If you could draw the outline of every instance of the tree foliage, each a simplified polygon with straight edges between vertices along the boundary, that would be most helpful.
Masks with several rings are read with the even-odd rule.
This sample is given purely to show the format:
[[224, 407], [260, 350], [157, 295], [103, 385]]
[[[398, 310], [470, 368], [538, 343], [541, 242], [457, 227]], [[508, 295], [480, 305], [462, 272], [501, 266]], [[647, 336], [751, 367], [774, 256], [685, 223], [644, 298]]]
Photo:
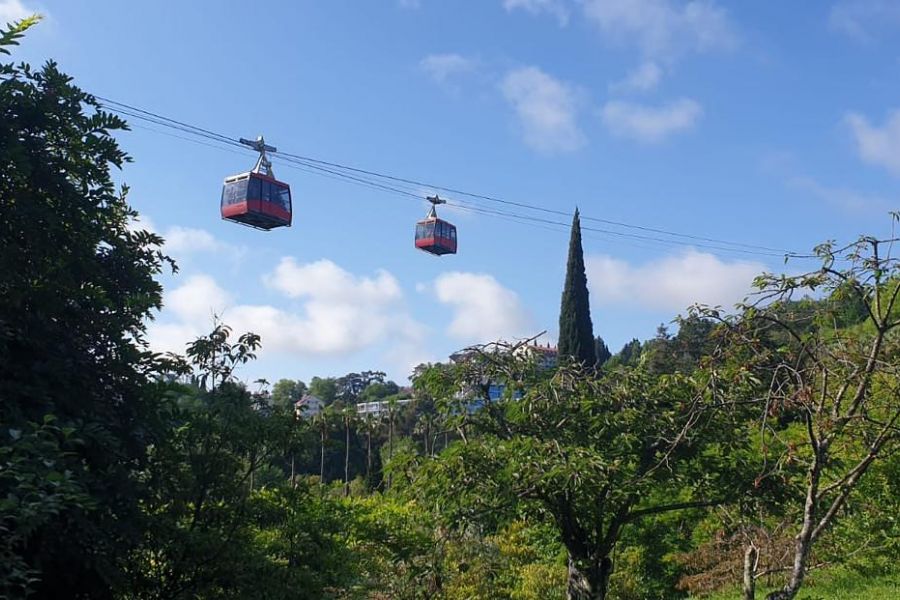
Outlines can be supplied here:
[[[495, 526], [521, 509], [529, 510], [553, 523], [568, 553], [570, 598], [604, 598], [608, 589], [613, 551], [627, 526], [647, 516], [724, 502], [741, 484], [731, 478], [730, 463], [743, 445], [731, 413], [713, 404], [710, 393], [719, 379], [678, 376], [651, 377], [641, 369], [619, 369], [598, 380], [585, 374], [578, 365], [563, 366], [548, 375], [511, 348], [494, 346], [483, 350], [476, 359], [464, 364], [443, 393], [444, 402], [455, 416], [462, 439], [423, 467], [422, 483], [428, 497], [440, 504], [439, 512], [451, 523]], [[459, 391], [479, 389], [472, 382], [503, 382], [505, 396], [474, 411], [467, 410], [472, 401]], [[737, 385], [741, 374], [730, 373]]]
[[280, 379], [273, 385], [271, 396], [272, 402], [274, 406], [282, 408], [293, 408], [297, 401], [299, 401], [307, 391], [307, 386], [302, 380]]
[[592, 368], [597, 361], [590, 310], [589, 299], [581, 239], [581, 231], [579, 214], [577, 208], [572, 222], [565, 282], [562, 296], [559, 320], [559, 336], [558, 351], [561, 359], [574, 361], [588, 368]]
[[[814, 548], [848, 507], [859, 484], [876, 462], [895, 450], [900, 434], [900, 373], [897, 366], [900, 353], [896, 332], [900, 322], [900, 263], [890, 252], [896, 240], [864, 237], [842, 248], [828, 242], [815, 249], [823, 264], [815, 271], [795, 276], [763, 275], [757, 278], [758, 296], [737, 315], [723, 318], [713, 309], [699, 311], [707, 316], [722, 319], [732, 351], [722, 359], [751, 368], [760, 384], [756, 390], [719, 389], [722, 400], [758, 405], [764, 467], [756, 481], [771, 479], [788, 483], [784, 509], [795, 536], [788, 579], [782, 588], [768, 596], [769, 600], [790, 600], [796, 596], [809, 570]], [[792, 301], [795, 294], [804, 293], [821, 295], [824, 299], [813, 306], [811, 318]]]
[[[896, 239], [861, 238], [849, 246], [820, 245], [821, 268], [803, 275], [758, 277], [759, 295], [733, 315], [700, 306], [644, 344], [634, 338], [615, 357], [592, 333], [578, 213], [574, 216], [560, 317], [560, 367], [549, 367], [518, 345], [492, 344], [470, 349], [468, 360], [416, 367], [411, 396], [378, 370], [310, 380], [308, 391], [327, 405], [314, 419], [296, 415], [293, 404], [308, 390], [303, 382], [282, 378], [269, 393], [249, 390], [239, 379], [239, 368], [253, 360], [263, 340], [251, 332], [237, 336], [222, 322], [186, 347], [186, 358], [154, 355], [147, 348], [144, 329], [162, 300], [157, 277], [170, 262], [157, 235], [134, 228], [135, 213], [110, 175], [129, 160], [112, 135], [126, 127], [49, 62], [37, 71], [26, 65], [0, 65], [0, 598], [219, 599], [493, 598], [507, 600], [570, 598], [660, 599], [742, 584], [744, 600], [753, 600], [757, 578], [779, 583], [769, 600], [794, 599], [812, 569], [838, 563], [867, 575], [897, 572], [900, 501], [900, 336], [900, 261], [891, 255]], [[36, 17], [0, 31], [0, 55], [9, 55]], [[357, 418], [359, 402], [378, 402], [365, 418]]]
[[[9, 460], [36, 460], [34, 452], [41, 452], [59, 486], [50, 485], [46, 492], [63, 490], [61, 496], [85, 501], [54, 503], [50, 492], [43, 512], [28, 519], [25, 511], [36, 491], [14, 472], [0, 479], [0, 496], [14, 501], [3, 505], [1, 519], [13, 543], [12, 553], [39, 579], [33, 583], [36, 597], [90, 596], [103, 599], [117, 580], [119, 559], [138, 537], [140, 483], [134, 478], [155, 435], [155, 394], [150, 378], [167, 368], [160, 359], [147, 351], [144, 341], [145, 324], [161, 302], [161, 288], [154, 278], [169, 260], [161, 253], [159, 236], [130, 227], [136, 213], [126, 204], [126, 187], [116, 191], [110, 172], [129, 160], [111, 134], [126, 127], [118, 116], [104, 112], [95, 99], [72, 84], [51, 61], [37, 71], [26, 65], [0, 64], [0, 377], [3, 400], [0, 404], [0, 441]], [[27, 20], [0, 35], [2, 45], [12, 44], [34, 20]]]

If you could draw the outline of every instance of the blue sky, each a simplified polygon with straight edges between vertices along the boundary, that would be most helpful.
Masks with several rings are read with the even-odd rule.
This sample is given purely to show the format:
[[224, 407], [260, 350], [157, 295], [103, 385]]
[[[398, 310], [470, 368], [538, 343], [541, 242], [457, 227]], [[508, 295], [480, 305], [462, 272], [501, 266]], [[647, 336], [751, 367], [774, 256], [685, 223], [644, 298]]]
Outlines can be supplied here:
[[[801, 252], [826, 239], [848, 240], [862, 233], [888, 233], [888, 210], [897, 209], [900, 154], [900, 3], [883, 0], [840, 0], [812, 3], [651, 0], [589, 0], [154, 2], [0, 0], [0, 22], [37, 10], [47, 16], [14, 56], [37, 64], [52, 57], [88, 91], [235, 137], [262, 135], [281, 150], [552, 209], [625, 223]], [[131, 186], [131, 201], [151, 227], [165, 236], [182, 272], [164, 279], [166, 306], [149, 330], [157, 349], [176, 350], [209, 327], [214, 311], [239, 330], [252, 329], [264, 337], [260, 359], [240, 373], [246, 379], [308, 378], [378, 368], [402, 383], [415, 362], [440, 359], [468, 344], [550, 331], [542, 340], [554, 342], [568, 239], [566, 228], [524, 223], [450, 208], [442, 213], [459, 226], [460, 254], [437, 259], [412, 248], [413, 223], [426, 212], [426, 202], [344, 183], [275, 163], [276, 175], [292, 184], [295, 226], [266, 234], [219, 220], [218, 201], [223, 177], [251, 168], [254, 157], [173, 138], [138, 123], [120, 142], [135, 160], [118, 177]], [[729, 305], [745, 296], [754, 273], [786, 268], [777, 256], [736, 253], [587, 232], [584, 240], [595, 330], [616, 351], [631, 337], [645, 339], [693, 302]], [[586, 226], [635, 232], [587, 221]]]

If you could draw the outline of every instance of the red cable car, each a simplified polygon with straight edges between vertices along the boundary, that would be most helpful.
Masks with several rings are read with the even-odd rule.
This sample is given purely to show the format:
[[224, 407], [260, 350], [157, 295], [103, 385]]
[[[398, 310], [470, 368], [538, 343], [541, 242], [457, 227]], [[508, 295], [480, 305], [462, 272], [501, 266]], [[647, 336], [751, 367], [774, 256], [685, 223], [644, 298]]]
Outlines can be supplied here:
[[457, 234], [455, 226], [437, 217], [436, 210], [436, 205], [447, 202], [436, 196], [426, 198], [433, 205], [425, 219], [417, 223], [415, 235], [415, 247], [431, 254], [439, 256], [446, 254], [457, 254]]
[[271, 164], [266, 155], [266, 151], [275, 152], [276, 148], [266, 145], [261, 135], [255, 142], [241, 138], [240, 142], [253, 148], [259, 152], [260, 156], [253, 170], [225, 178], [221, 200], [221, 214], [222, 218], [255, 228], [265, 230], [291, 225], [292, 217], [292, 209], [290, 189], [289, 185], [275, 179]]

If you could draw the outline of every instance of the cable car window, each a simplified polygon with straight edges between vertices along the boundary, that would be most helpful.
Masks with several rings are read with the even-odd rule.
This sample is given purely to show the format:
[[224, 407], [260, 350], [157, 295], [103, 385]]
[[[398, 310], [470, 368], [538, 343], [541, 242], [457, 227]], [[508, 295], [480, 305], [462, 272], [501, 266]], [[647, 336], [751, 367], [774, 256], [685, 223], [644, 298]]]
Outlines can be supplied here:
[[455, 241], [456, 239], [456, 228], [452, 226], [450, 228], [450, 239]]
[[291, 211], [290, 196], [290, 192], [289, 187], [285, 186], [279, 186], [278, 189], [279, 204], [287, 211]]
[[249, 179], [249, 185], [247, 191], [247, 199], [257, 200], [261, 197], [260, 180], [254, 176]]
[[244, 201], [247, 189], [247, 179], [227, 183], [223, 186], [222, 205], [230, 205]]

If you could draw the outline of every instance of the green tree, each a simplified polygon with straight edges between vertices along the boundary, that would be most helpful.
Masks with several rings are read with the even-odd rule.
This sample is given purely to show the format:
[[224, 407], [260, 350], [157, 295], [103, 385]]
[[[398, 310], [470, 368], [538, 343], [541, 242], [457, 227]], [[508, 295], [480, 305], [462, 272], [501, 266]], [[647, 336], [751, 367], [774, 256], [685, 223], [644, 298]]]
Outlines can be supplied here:
[[380, 384], [384, 384], [385, 373], [378, 371], [365, 371], [361, 373], [350, 373], [336, 380], [336, 398], [340, 400], [345, 404], [354, 404], [358, 402], [362, 393], [371, 386]]
[[636, 366], [639, 364], [643, 349], [641, 343], [637, 338], [633, 338], [632, 340], [626, 343], [618, 353], [610, 358], [606, 363], [607, 370], [619, 366]]
[[598, 336], [596, 337], [595, 344], [596, 364], [598, 368], [602, 367], [612, 356], [611, 352], [602, 337]]
[[[447, 408], [448, 418], [466, 422], [465, 435], [432, 461], [424, 461], [418, 481], [425, 499], [440, 504], [443, 518], [450, 524], [491, 528], [522, 512], [544, 518], [554, 525], [568, 555], [568, 597], [573, 600], [605, 599], [613, 569], [612, 554], [627, 527], [649, 516], [721, 503], [737, 490], [741, 478], [733, 478], [730, 466], [746, 442], [734, 411], [711, 400], [710, 393], [726, 379], [733, 385], [740, 385], [742, 375], [739, 369], [698, 377], [676, 375], [655, 377], [640, 368], [615, 370], [602, 378], [585, 378], [579, 364], [561, 365], [551, 377], [511, 348], [494, 345], [461, 365], [446, 387], [430, 390]], [[470, 399], [459, 392], [484, 379], [504, 384], [504, 396], [470, 412]]]
[[[296, 404], [305, 394], [307, 390], [306, 385], [302, 380], [280, 379], [273, 387], [271, 395], [271, 404], [275, 409], [296, 414]], [[296, 463], [298, 448], [294, 444], [287, 450], [290, 467], [290, 480], [293, 486], [296, 480]]]
[[[759, 294], [735, 316], [723, 317], [714, 309], [699, 310], [703, 316], [725, 320], [729, 351], [710, 371], [728, 362], [750, 368], [761, 385], [751, 390], [728, 387], [718, 390], [724, 399], [757, 406], [768, 469], [758, 474], [758, 479], [775, 478], [791, 482], [786, 501], [787, 515], [793, 518], [793, 552], [788, 578], [781, 589], [768, 595], [768, 600], [792, 600], [803, 585], [815, 547], [850, 505], [854, 492], [874, 465], [897, 449], [900, 438], [900, 346], [896, 332], [900, 326], [900, 261], [890, 253], [896, 239], [881, 240], [866, 236], [842, 248], [826, 242], [815, 249], [822, 262], [820, 269], [796, 276], [762, 274], [756, 281]], [[813, 309], [813, 320], [797, 313], [791, 297], [803, 293], [824, 295], [825, 302], [805, 304]], [[866, 314], [865, 322], [842, 328], [840, 323], [853, 323], [861, 310]], [[802, 465], [802, 477], [793, 477], [789, 466]], [[745, 577], [751, 584], [756, 575], [751, 571]]]
[[[139, 500], [142, 488], [136, 476], [156, 435], [158, 392], [149, 381], [169, 367], [147, 350], [144, 325], [161, 303], [161, 288], [155, 279], [169, 260], [160, 252], [161, 237], [131, 228], [136, 213], [126, 202], [127, 188], [115, 189], [110, 168], [121, 168], [128, 159], [111, 134], [127, 127], [121, 119], [104, 111], [94, 97], [77, 88], [52, 60], [36, 71], [27, 65], [0, 64], [0, 381], [2, 385], [0, 447], [5, 455], [24, 453], [23, 439], [30, 438], [28, 453], [46, 452], [41, 462], [49, 466], [48, 478], [63, 475], [63, 495], [50, 493], [38, 519], [28, 517], [22, 478], [0, 476], [0, 521], [8, 531], [0, 537], [17, 540], [12, 551], [37, 579], [32, 586], [36, 598], [109, 597], [122, 576], [121, 562], [140, 537]], [[37, 19], [27, 19], [0, 33], [0, 54], [9, 54], [9, 48]], [[39, 428], [49, 419], [55, 429]]]
[[337, 380], [334, 378], [321, 378], [314, 375], [309, 384], [308, 393], [320, 399], [326, 405], [330, 405], [337, 399], [338, 393]]
[[313, 415], [312, 422], [314, 427], [318, 433], [319, 445], [319, 482], [321, 486], [325, 483], [325, 460], [326, 446], [333, 418], [331, 407], [323, 407], [319, 412]]
[[[395, 428], [398, 414], [400, 407], [398, 401], [398, 397], [395, 395], [388, 397], [385, 401], [387, 405], [388, 443], [388, 447], [387, 460], [383, 461], [384, 464], [391, 462], [394, 456]], [[387, 482], [387, 488], [390, 489], [392, 485], [392, 473], [388, 473]]]
[[277, 407], [293, 409], [294, 405], [307, 391], [307, 386], [302, 380], [280, 379], [274, 384], [271, 394], [272, 404]]
[[365, 417], [357, 419], [357, 433], [362, 434], [365, 438], [365, 480], [366, 484], [369, 489], [374, 489], [376, 485], [374, 477], [373, 462], [375, 455], [373, 451], [373, 439], [377, 435], [381, 428], [382, 422], [380, 418], [373, 417], [370, 413], [366, 413]]
[[[232, 343], [229, 327], [218, 323], [212, 332], [190, 344], [187, 353], [202, 380], [217, 382], [211, 389], [160, 383], [167, 391], [166, 433], [150, 451], [148, 465], [142, 475], [149, 491], [143, 502], [147, 520], [146, 535], [128, 560], [129, 586], [118, 596], [124, 599], [161, 600], [262, 597], [271, 599], [322, 598], [327, 588], [348, 584], [352, 575], [349, 549], [340, 540], [344, 510], [311, 492], [304, 481], [290, 486], [279, 466], [284, 451], [299, 434], [293, 410], [268, 407], [264, 395], [251, 393], [232, 376], [236, 367], [252, 359], [260, 341], [255, 334], [244, 334]], [[274, 471], [275, 477], [262, 477]]]
[[565, 282], [562, 296], [559, 320], [559, 336], [558, 351], [560, 357], [580, 363], [588, 368], [593, 368], [597, 361], [590, 310], [589, 299], [583, 254], [579, 213], [576, 208], [572, 223]]
[[355, 426], [358, 420], [356, 410], [354, 406], [346, 406], [341, 412], [341, 420], [344, 430], [344, 496], [350, 496], [350, 463], [351, 441], [351, 431], [355, 431]]
[[368, 402], [382, 400], [386, 397], [400, 393], [400, 387], [394, 381], [390, 381], [382, 382], [371, 382], [362, 392], [358, 397], [359, 402]]

